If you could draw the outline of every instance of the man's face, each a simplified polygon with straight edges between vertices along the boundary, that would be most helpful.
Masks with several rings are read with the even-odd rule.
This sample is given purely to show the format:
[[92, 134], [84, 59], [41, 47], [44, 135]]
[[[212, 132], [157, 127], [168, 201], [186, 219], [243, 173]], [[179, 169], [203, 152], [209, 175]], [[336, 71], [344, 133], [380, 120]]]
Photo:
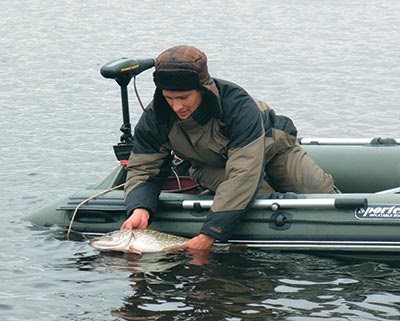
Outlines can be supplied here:
[[200, 91], [196, 90], [182, 91], [178, 91], [162, 90], [162, 93], [166, 100], [169, 105], [177, 115], [181, 119], [185, 119], [189, 118], [196, 109], [200, 106], [202, 99], [202, 94]]

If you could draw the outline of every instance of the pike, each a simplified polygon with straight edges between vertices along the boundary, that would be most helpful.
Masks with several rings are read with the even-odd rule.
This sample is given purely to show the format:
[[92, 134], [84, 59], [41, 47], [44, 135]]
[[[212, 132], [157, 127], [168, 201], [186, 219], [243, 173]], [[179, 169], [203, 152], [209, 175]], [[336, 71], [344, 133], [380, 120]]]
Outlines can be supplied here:
[[99, 237], [94, 238], [90, 241], [90, 245], [94, 248], [103, 251], [114, 251], [128, 253], [133, 253], [137, 254], [174, 251], [184, 247], [185, 243], [189, 240], [186, 238], [177, 236], [148, 229], [125, 229], [111, 232]]

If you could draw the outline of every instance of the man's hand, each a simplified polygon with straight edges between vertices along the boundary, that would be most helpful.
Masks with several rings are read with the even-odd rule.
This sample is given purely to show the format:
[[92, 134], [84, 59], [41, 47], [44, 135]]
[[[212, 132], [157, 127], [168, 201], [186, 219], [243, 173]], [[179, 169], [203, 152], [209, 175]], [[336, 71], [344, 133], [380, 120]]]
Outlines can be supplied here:
[[212, 237], [205, 234], [200, 234], [186, 242], [185, 246], [188, 252], [192, 257], [191, 264], [201, 266], [209, 263], [211, 258], [210, 251], [214, 243], [215, 239]]
[[138, 228], [143, 229], [147, 228], [150, 215], [148, 211], [149, 210], [147, 210], [143, 208], [138, 208], [133, 211], [131, 216], [123, 223], [120, 229], [122, 230], [125, 229], [133, 229]]
[[193, 238], [186, 242], [185, 247], [189, 249], [198, 250], [204, 250], [208, 251], [211, 250], [215, 240], [214, 238], [208, 235], [204, 234], [199, 234], [199, 235]]

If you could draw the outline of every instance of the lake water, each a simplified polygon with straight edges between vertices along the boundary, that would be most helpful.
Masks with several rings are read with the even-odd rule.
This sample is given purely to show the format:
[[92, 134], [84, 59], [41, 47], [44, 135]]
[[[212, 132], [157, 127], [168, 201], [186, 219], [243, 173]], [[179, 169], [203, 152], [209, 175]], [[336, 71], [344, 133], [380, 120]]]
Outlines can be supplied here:
[[[84, 242], [60, 240], [58, 231], [34, 229], [22, 217], [60, 195], [68, 194], [99, 181], [117, 165], [111, 146], [119, 141], [122, 120], [118, 86], [113, 81], [102, 78], [98, 70], [105, 63], [120, 57], [154, 57], [163, 50], [177, 44], [193, 44], [208, 53], [211, 75], [239, 83], [255, 96], [268, 102], [277, 112], [293, 118], [301, 136], [336, 137], [400, 137], [400, 2], [396, 0], [367, 1], [363, 0], [333, 1], [329, 0], [245, 1], [148, 1], [8, 0], [2, 2], [0, 53], [0, 144], [1, 148], [0, 161], [0, 316], [1, 320], [248, 320], [400, 320], [400, 264], [395, 256], [391, 261], [348, 259], [252, 250], [238, 253], [217, 252], [211, 255], [209, 264], [196, 266], [185, 253], [170, 255], [146, 255], [139, 259], [127, 256], [98, 254]], [[137, 77], [142, 100], [149, 102], [153, 92], [151, 70]], [[141, 112], [131, 93], [131, 116], [133, 125]]]

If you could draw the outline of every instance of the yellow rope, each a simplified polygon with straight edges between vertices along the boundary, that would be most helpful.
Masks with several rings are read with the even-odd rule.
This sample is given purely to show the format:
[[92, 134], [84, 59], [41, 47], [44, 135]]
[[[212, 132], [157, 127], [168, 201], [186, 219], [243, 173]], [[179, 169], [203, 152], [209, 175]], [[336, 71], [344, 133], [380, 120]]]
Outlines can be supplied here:
[[182, 188], [181, 182], [179, 176], [174, 167], [171, 167], [171, 169], [173, 173], [174, 174], [177, 181], [179, 190], [183, 189]]
[[73, 223], [75, 219], [77, 213], [80, 207], [90, 201], [100, 196], [112, 191], [120, 188], [124, 186], [126, 184], [124, 183], [122, 184], [121, 184], [112, 188], [105, 190], [95, 194], [96, 195], [91, 196], [80, 203], [77, 206], [72, 216], [66, 236], [67, 241], [69, 239], [70, 231], [71, 233]]
[[[75, 219], [77, 213], [80, 207], [90, 201], [98, 197], [116, 189], [118, 189], [124, 186], [126, 184], [124, 183], [109, 189], [100, 192], [86, 199], [77, 205], [71, 219], [68, 230], [66, 236], [67, 241], [71, 232], [73, 223]], [[171, 169], [177, 181], [179, 190], [183, 189], [182, 188], [181, 181], [178, 174], [173, 166]], [[174, 155], [175, 160], [178, 164], [182, 162], [183, 160]]]

